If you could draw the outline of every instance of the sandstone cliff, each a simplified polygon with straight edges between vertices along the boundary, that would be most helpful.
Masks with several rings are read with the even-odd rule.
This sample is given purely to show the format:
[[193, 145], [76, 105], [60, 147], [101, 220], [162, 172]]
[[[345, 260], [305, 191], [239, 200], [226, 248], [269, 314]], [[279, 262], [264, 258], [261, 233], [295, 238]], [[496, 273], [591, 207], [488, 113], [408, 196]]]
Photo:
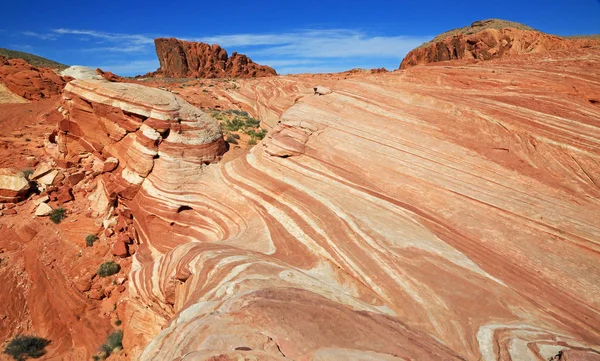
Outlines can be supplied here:
[[176, 78], [185, 78], [189, 77], [202, 78], [215, 78], [232, 77], [243, 78], [273, 76], [278, 74], [272, 68], [255, 63], [245, 55], [234, 52], [229, 57], [226, 50], [215, 44], [211, 45], [205, 43], [184, 41], [173, 38], [156, 38], [155, 42], [156, 52], [161, 66], [156, 72], [147, 74], [146, 76], [160, 76]]
[[399, 66], [401, 70], [416, 65], [452, 60], [466, 59], [489, 60], [511, 54], [519, 54], [540, 53], [554, 50], [595, 46], [600, 45], [600, 40], [592, 38], [564, 38], [540, 32], [521, 24], [499, 20], [492, 19], [474, 22], [471, 26], [453, 30], [440, 35], [408, 53]]

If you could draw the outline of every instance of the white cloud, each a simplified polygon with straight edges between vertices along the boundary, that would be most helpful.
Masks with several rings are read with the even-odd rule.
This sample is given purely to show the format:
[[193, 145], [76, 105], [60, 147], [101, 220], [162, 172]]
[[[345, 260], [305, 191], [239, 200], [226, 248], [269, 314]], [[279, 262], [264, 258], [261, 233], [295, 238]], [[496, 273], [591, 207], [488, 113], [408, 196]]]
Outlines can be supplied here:
[[26, 31], [26, 32], [21, 33], [26, 36], [34, 37], [45, 40], [56, 40], [58, 37], [58, 35], [53, 33], [43, 34], [38, 33], [30, 31]]

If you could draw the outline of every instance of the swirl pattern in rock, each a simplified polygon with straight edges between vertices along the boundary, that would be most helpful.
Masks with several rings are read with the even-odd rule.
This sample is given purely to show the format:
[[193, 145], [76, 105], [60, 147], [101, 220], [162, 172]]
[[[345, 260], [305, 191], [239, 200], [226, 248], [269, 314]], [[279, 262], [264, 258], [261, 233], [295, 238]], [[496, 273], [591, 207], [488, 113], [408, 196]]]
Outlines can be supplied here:
[[[125, 347], [142, 360], [233, 360], [245, 357], [268, 360], [440, 360], [544, 360], [567, 348], [593, 357], [600, 349], [600, 187], [600, 48], [545, 53], [468, 65], [416, 67], [397, 73], [358, 75], [344, 80], [326, 76], [318, 81], [333, 92], [322, 96], [297, 93], [299, 88], [313, 89], [315, 78], [297, 78], [278, 90], [280, 97], [296, 100], [267, 137], [245, 157], [199, 169], [175, 158], [176, 148], [154, 160], [151, 170], [129, 202], [141, 246], [133, 261]], [[261, 86], [252, 85], [254, 95], [270, 97], [280, 80], [264, 79]], [[131, 164], [125, 151], [114, 152], [123, 164]], [[242, 83], [240, 99], [252, 99]], [[122, 131], [113, 131], [111, 137], [122, 137]], [[129, 123], [120, 121], [119, 129], [126, 129]]]

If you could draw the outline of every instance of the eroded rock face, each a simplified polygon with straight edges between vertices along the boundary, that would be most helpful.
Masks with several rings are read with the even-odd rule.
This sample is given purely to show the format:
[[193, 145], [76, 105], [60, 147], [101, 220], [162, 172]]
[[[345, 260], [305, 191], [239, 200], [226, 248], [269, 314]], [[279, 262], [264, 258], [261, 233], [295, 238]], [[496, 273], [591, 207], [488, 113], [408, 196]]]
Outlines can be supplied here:
[[[538, 31], [508, 27], [490, 27], [488, 22], [476, 22], [469, 28], [465, 28], [459, 33], [442, 38], [437, 38], [429, 44], [413, 50], [407, 54], [400, 65], [400, 69], [405, 69], [412, 66], [444, 61], [465, 59], [488, 60], [498, 58], [512, 54], [522, 54], [539, 53], [562, 49], [573, 49], [600, 45], [600, 40], [591, 38], [569, 39], [543, 33]], [[516, 26], [512, 23], [504, 26]]]
[[59, 124], [57, 130], [46, 145], [48, 150], [63, 166], [80, 162], [80, 154], [91, 152], [95, 158], [90, 170], [101, 177], [101, 194], [95, 194], [94, 202], [100, 204], [101, 211], [107, 211], [111, 202], [118, 196], [132, 198], [154, 167], [157, 160], [161, 158], [194, 172], [200, 172], [203, 165], [217, 161], [227, 148], [216, 120], [169, 92], [136, 84], [115, 83], [102, 80], [74, 80], [67, 85], [63, 97], [62, 110], [64, 118]]
[[20, 59], [11, 59], [9, 60], [0, 55], [0, 82], [4, 84], [12, 93], [29, 100], [38, 100], [59, 95], [68, 79], [63, 78], [50, 68], [38, 68], [31, 65], [24, 60]]
[[[433, 65], [391, 74], [375, 74], [345, 82], [325, 77], [318, 82], [333, 91], [325, 96], [310, 94], [313, 84], [296, 77], [277, 89], [296, 100], [267, 137], [247, 155], [225, 164], [209, 165], [201, 175], [161, 156], [129, 204], [141, 246], [135, 254], [126, 319], [125, 349], [141, 360], [226, 360], [244, 357], [269, 360], [507, 360], [548, 359], [564, 348], [592, 356], [600, 346], [600, 270], [597, 266], [600, 207], [600, 109], [595, 101], [600, 93], [600, 49], [583, 49], [532, 55], [454, 67]], [[272, 95], [277, 79], [252, 80], [253, 101], [263, 101]], [[296, 98], [298, 88], [308, 89], [310, 93]]]
[[160, 62], [160, 68], [154, 73], [147, 74], [146, 76], [160, 76], [178, 78], [194, 77], [201, 78], [212, 78], [233, 77], [242, 78], [272, 76], [277, 75], [274, 69], [255, 63], [245, 55], [235, 52], [229, 57], [226, 50], [215, 44], [211, 45], [198, 42], [191, 42], [170, 38], [156, 38], [155, 43], [157, 56]]

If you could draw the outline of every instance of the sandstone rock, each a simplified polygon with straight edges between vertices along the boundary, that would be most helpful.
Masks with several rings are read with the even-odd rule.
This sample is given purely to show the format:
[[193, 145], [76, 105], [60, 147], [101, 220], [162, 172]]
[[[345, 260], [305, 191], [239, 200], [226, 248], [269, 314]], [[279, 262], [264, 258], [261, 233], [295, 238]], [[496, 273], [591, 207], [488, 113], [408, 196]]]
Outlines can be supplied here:
[[73, 190], [69, 187], [63, 187], [57, 192], [56, 197], [56, 201], [60, 203], [61, 204], [69, 202], [73, 200], [74, 199], [72, 191]]
[[41, 163], [30, 176], [31, 181], [32, 180], [37, 180], [42, 177], [54, 170], [54, 169], [51, 164], [47, 163]]
[[114, 227], [117, 225], [117, 219], [115, 218], [111, 218], [109, 219], [104, 219], [103, 222], [103, 228], [106, 229]]
[[55, 96], [60, 94], [67, 80], [54, 72], [51, 68], [38, 68], [31, 65], [22, 59], [13, 59], [7, 60], [3, 57], [0, 57], [0, 83], [2, 83], [12, 92], [17, 95], [29, 100], [38, 100]]
[[[125, 349], [140, 360], [221, 359], [225, 358], [318, 360], [547, 360], [560, 350], [572, 348], [593, 356], [600, 345], [598, 242], [600, 211], [600, 132], [600, 107], [593, 101], [600, 93], [600, 48], [589, 48], [513, 56], [479, 63], [433, 64], [390, 74], [353, 74], [353, 81], [340, 81], [330, 76], [320, 77], [318, 83], [337, 91], [327, 96], [299, 96], [314, 85], [314, 77], [255, 79], [234, 95], [237, 102], [268, 104], [277, 95], [281, 121], [259, 145], [229, 163], [210, 165], [201, 172], [160, 156], [133, 199], [120, 202], [131, 209], [140, 246], [134, 257], [128, 289], [127, 322], [130, 328]], [[293, 158], [269, 156], [269, 146], [276, 153]]]
[[96, 71], [96, 73], [104, 79], [108, 81], [115, 82], [120, 82], [125, 80], [122, 77], [118, 76], [113, 73], [109, 71], [104, 71], [99, 68], [97, 68]]
[[44, 195], [34, 200], [34, 203], [36, 206], [41, 204], [42, 203], [46, 203], [51, 199], [47, 196], [49, 195]]
[[55, 182], [55, 179], [59, 173], [59, 171], [57, 170], [51, 170], [50, 172], [36, 179], [37, 183], [43, 186], [46, 186], [55, 185], [54, 180]]
[[154, 73], [147, 74], [146, 76], [159, 76], [181, 78], [189, 77], [202, 78], [212, 78], [235, 77], [242, 78], [272, 76], [278, 75], [273, 68], [257, 64], [243, 54], [233, 53], [230, 58], [226, 51], [216, 44], [211, 45], [203, 43], [185, 41], [172, 38], [157, 38], [155, 41], [156, 51], [161, 67]]
[[50, 214], [53, 210], [48, 204], [44, 203], [40, 203], [37, 207], [35, 212], [35, 216], [41, 217], [50, 215]]
[[77, 80], [103, 80], [103, 77], [97, 73], [94, 69], [88, 67], [80, 66], [72, 66], [62, 71], [61, 70], [61, 75], [70, 77]]
[[17, 171], [3, 168], [4, 169], [0, 169], [0, 203], [15, 202], [22, 200], [26, 196], [30, 189], [29, 181], [23, 176], [23, 174]]
[[67, 175], [69, 176], [67, 177], [70, 185], [73, 186], [74, 186], [80, 183], [85, 177], [85, 173], [81, 171]]
[[114, 256], [125, 258], [129, 255], [128, 247], [126, 243], [122, 241], [118, 240], [113, 244], [112, 248], [112, 252]]
[[592, 38], [563, 38], [539, 32], [519, 24], [491, 19], [489, 20], [475, 22], [469, 27], [456, 30], [440, 35], [433, 40], [408, 53], [400, 65], [400, 70], [416, 65], [450, 60], [465, 59], [487, 60], [503, 57], [512, 54], [525, 54], [545, 52], [554, 50], [587, 47], [600, 44], [600, 40]]
[[114, 157], [108, 157], [104, 162], [104, 164], [102, 172], [104, 173], [108, 172], [111, 172], [116, 169], [119, 163], [118, 159]]
[[325, 87], [321, 86], [317, 86], [313, 88], [315, 96], [316, 95], [324, 95], [331, 94], [332, 92], [331, 90]]

